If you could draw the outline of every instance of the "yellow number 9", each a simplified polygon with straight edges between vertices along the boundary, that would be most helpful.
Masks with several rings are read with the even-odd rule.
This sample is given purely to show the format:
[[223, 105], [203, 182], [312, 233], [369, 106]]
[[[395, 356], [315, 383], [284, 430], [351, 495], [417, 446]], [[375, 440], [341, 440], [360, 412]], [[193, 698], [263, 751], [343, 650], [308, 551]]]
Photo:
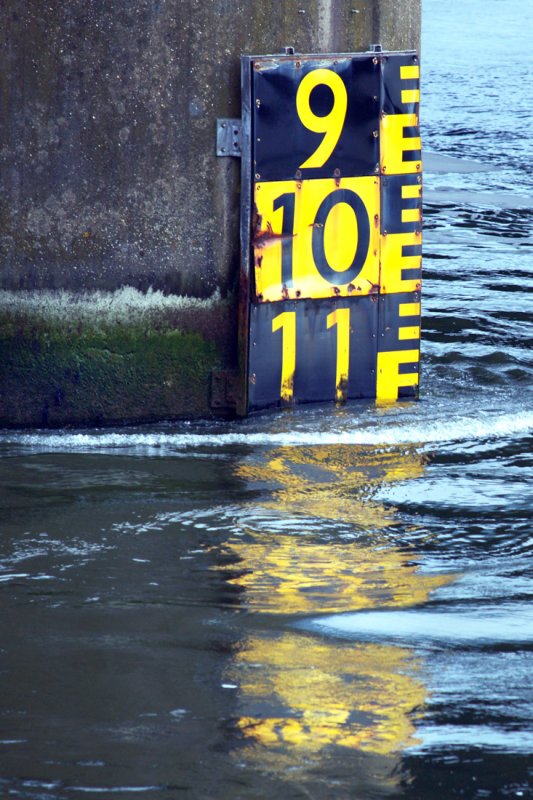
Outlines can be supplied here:
[[[327, 162], [339, 140], [343, 127], [347, 110], [347, 91], [344, 83], [338, 74], [328, 69], [320, 68], [306, 74], [299, 85], [296, 97], [296, 103], [298, 115], [301, 121], [306, 128], [316, 133], [324, 133], [325, 135], [317, 149], [300, 167], [305, 168], [321, 167]], [[310, 97], [313, 89], [320, 85], [326, 85], [332, 90], [334, 101], [331, 111], [323, 116], [316, 116], [310, 106]]]

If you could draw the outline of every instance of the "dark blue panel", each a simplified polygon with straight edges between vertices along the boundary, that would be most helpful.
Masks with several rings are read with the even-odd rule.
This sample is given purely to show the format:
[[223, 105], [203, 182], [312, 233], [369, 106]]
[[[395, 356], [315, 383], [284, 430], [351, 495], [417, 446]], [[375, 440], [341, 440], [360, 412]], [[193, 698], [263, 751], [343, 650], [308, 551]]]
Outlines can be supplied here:
[[293, 403], [332, 401], [336, 400], [337, 326], [327, 327], [327, 316], [337, 309], [350, 309], [350, 355], [347, 399], [375, 397], [375, 372], [379, 298], [373, 295], [353, 298], [285, 301], [252, 305], [250, 320], [249, 393], [249, 410], [281, 405], [282, 343], [287, 330], [272, 331], [272, 321], [284, 312], [293, 312], [295, 316], [295, 363]]
[[[415, 187], [420, 190], [422, 178], [420, 174], [414, 173], [401, 174], [403, 175], [382, 176], [381, 181], [381, 231], [390, 234], [413, 233], [421, 230], [422, 222], [422, 197], [402, 197], [403, 187]], [[417, 211], [420, 219], [404, 221], [403, 216], [403, 212]], [[411, 252], [410, 255], [417, 255], [422, 253]], [[409, 255], [406, 251], [403, 255]]]
[[420, 82], [419, 78], [402, 78], [401, 67], [417, 67], [419, 63], [415, 53], [400, 53], [396, 54], [387, 54], [383, 55], [382, 72], [382, 109], [385, 114], [407, 114], [414, 113], [418, 114], [419, 102], [405, 102], [403, 92], [407, 90], [415, 90], [419, 89]]
[[[272, 181], [368, 175], [375, 173], [379, 160], [378, 140], [375, 134], [379, 129], [381, 75], [378, 60], [367, 54], [349, 58], [343, 57], [313, 58], [272, 61], [253, 60], [258, 66], [253, 72], [252, 108], [254, 117], [253, 134], [253, 171], [263, 181]], [[308, 130], [297, 116], [296, 97], [299, 85], [304, 75], [318, 68], [325, 68], [336, 72], [342, 79], [347, 89], [348, 104], [345, 122], [338, 143], [326, 163], [320, 168], [298, 169], [321, 143], [325, 135]], [[324, 116], [330, 112], [332, 105], [332, 92], [325, 86], [314, 89], [310, 99], [313, 112], [318, 116]]]

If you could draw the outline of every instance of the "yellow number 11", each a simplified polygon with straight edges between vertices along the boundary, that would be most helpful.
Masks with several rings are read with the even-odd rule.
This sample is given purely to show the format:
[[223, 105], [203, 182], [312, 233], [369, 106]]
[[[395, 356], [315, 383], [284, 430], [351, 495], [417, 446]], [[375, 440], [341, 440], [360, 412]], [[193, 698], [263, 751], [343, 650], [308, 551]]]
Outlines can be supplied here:
[[[282, 330], [282, 361], [280, 395], [283, 402], [291, 404], [294, 393], [294, 378], [296, 366], [296, 311], [282, 313], [272, 319], [272, 332]], [[339, 308], [327, 315], [326, 322], [328, 329], [337, 326], [336, 371], [336, 402], [345, 402], [347, 398], [350, 354], [350, 308]]]
[[338, 308], [327, 316], [327, 325], [328, 329], [336, 325], [337, 329], [336, 373], [336, 402], [345, 402], [347, 398], [348, 388], [349, 363], [350, 355], [350, 308]]
[[280, 395], [282, 400], [288, 404], [292, 401], [294, 390], [294, 376], [296, 365], [296, 312], [284, 312], [272, 319], [272, 332], [282, 329], [282, 366]]

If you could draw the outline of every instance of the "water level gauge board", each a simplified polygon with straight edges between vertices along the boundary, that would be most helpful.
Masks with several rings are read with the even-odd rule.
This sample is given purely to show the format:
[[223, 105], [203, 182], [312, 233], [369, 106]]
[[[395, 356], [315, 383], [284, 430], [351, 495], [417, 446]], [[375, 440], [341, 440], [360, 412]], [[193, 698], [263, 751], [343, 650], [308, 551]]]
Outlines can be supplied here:
[[302, 402], [371, 398], [390, 400], [417, 396], [420, 334], [422, 161], [419, 128], [419, 63], [415, 52], [389, 53], [373, 52], [360, 54], [313, 56], [289, 55], [242, 58], [243, 94], [243, 258], [246, 313], [245, 317], [246, 411]]

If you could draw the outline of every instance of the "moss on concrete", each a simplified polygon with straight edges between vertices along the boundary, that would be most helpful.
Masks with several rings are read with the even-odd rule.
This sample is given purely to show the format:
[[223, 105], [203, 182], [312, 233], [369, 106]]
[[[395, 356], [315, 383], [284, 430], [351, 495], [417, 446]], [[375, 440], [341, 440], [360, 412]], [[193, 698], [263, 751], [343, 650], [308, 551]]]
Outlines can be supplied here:
[[224, 355], [214, 341], [197, 332], [163, 325], [157, 330], [144, 325], [119, 323], [102, 330], [86, 324], [47, 322], [0, 316], [0, 426], [42, 425], [47, 426], [117, 423], [210, 415], [209, 398], [210, 372], [224, 364]]

